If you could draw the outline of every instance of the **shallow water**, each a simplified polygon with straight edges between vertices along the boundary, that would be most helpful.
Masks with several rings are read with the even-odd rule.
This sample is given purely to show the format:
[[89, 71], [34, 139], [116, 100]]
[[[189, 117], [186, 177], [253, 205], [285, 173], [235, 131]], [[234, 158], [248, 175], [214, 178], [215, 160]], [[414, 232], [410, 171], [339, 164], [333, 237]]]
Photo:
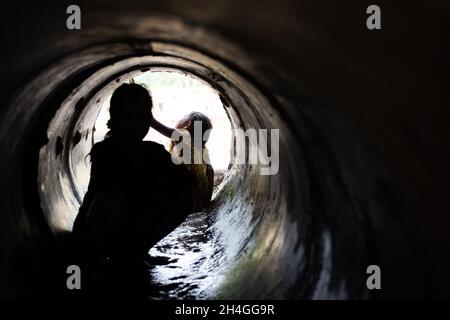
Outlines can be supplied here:
[[189, 216], [186, 221], [149, 251], [151, 267], [150, 269], [151, 279], [153, 283], [153, 289], [150, 297], [156, 299], [196, 299], [208, 296], [212, 292], [208, 292], [213, 279], [207, 275], [216, 267], [220, 256], [220, 246], [212, 241], [211, 226], [208, 216], [209, 212], [199, 212]]

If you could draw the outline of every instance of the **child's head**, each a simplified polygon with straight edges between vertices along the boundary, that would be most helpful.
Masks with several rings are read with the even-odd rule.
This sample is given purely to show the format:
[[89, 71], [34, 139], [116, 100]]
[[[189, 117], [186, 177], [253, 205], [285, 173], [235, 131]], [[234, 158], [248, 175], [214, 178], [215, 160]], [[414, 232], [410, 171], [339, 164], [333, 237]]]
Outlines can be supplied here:
[[[203, 147], [209, 138], [209, 133], [212, 128], [212, 124], [209, 118], [204, 114], [200, 112], [191, 112], [191, 113], [182, 118], [176, 125], [176, 129], [184, 129], [188, 130], [192, 138], [194, 137], [195, 122], [200, 122], [201, 124], [202, 136], [206, 138], [203, 142]], [[206, 134], [205, 136], [205, 132], [207, 132]]]
[[147, 133], [150, 127], [150, 123], [152, 116], [151, 110], [152, 108], [152, 99], [147, 89], [140, 85], [132, 83], [130, 84], [123, 84], [115, 90], [111, 98], [109, 111], [110, 113], [110, 119], [108, 122], [108, 126], [114, 135], [120, 135], [138, 139], [143, 139]]

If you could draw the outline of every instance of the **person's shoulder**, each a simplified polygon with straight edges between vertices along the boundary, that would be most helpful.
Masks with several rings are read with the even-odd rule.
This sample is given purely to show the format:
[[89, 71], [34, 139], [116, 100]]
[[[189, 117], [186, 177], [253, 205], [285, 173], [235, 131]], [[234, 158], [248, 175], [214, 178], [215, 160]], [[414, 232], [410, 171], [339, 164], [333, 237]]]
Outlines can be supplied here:
[[100, 149], [106, 147], [109, 143], [109, 139], [106, 139], [95, 143], [92, 148], [93, 149]]
[[101, 153], [107, 149], [109, 148], [109, 146], [108, 139], [101, 141], [94, 144], [91, 149], [90, 153], [91, 155]]
[[115, 148], [113, 144], [111, 139], [106, 139], [104, 140], [103, 140], [94, 144], [90, 152], [92, 156], [92, 154], [100, 154], [107, 153], [111, 152], [112, 151], [110, 150]]
[[164, 146], [158, 143], [151, 141], [142, 141], [142, 146], [146, 149], [150, 150], [154, 150], [156, 152], [167, 152], [164, 147]]
[[158, 143], [151, 141], [142, 141], [141, 145], [143, 150], [154, 158], [159, 160], [162, 158], [168, 158], [170, 157], [170, 153], [166, 150], [164, 146]]

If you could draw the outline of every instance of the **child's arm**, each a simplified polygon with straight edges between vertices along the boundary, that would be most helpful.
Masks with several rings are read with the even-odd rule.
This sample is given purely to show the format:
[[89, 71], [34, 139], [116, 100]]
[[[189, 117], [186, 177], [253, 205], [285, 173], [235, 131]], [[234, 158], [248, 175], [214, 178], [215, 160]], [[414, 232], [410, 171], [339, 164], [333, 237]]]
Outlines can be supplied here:
[[152, 125], [150, 126], [163, 135], [169, 138], [171, 138], [174, 131], [178, 129], [171, 128], [164, 125], [158, 121], [157, 121], [153, 116], [150, 125]]

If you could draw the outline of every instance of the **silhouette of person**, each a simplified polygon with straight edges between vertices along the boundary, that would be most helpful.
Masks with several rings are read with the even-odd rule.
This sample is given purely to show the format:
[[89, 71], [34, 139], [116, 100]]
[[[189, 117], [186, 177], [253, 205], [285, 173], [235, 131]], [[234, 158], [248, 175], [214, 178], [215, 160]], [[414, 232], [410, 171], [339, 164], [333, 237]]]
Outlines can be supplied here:
[[150, 248], [182, 223], [185, 218], [192, 212], [195, 206], [194, 188], [196, 184], [195, 176], [184, 167], [173, 163], [170, 155], [161, 144], [142, 140], [150, 129], [152, 101], [150, 94], [144, 87], [136, 84], [123, 84], [113, 92], [110, 103], [110, 119], [108, 123], [109, 130], [104, 141], [95, 144], [90, 152], [91, 162], [91, 179], [81, 207], [74, 223], [73, 232], [76, 245], [91, 276], [94, 288], [101, 287], [102, 294], [108, 293], [115, 294], [134, 291], [138, 292], [146, 289], [145, 274], [149, 272], [143, 262]]
[[[172, 139], [181, 136], [190, 137], [189, 146], [191, 151], [187, 163], [183, 162], [184, 166], [196, 176], [196, 183], [194, 191], [196, 203], [195, 210], [197, 212], [208, 208], [211, 202], [214, 185], [214, 171], [209, 159], [209, 153], [206, 144], [209, 138], [210, 130], [212, 130], [212, 124], [209, 118], [204, 114], [200, 112], [191, 112], [178, 121], [174, 129], [164, 125], [154, 118], [151, 121], [151, 126], [160, 133], [165, 136]], [[182, 155], [183, 148], [175, 148], [175, 146], [185, 142], [182, 138], [180, 142], [172, 140], [169, 151], [181, 160], [185, 159]], [[201, 137], [201, 143], [197, 146], [194, 140], [195, 134], [194, 130], [200, 130], [197, 136]], [[201, 160], [196, 163], [195, 158]], [[175, 136], [174, 131], [178, 131]]]

